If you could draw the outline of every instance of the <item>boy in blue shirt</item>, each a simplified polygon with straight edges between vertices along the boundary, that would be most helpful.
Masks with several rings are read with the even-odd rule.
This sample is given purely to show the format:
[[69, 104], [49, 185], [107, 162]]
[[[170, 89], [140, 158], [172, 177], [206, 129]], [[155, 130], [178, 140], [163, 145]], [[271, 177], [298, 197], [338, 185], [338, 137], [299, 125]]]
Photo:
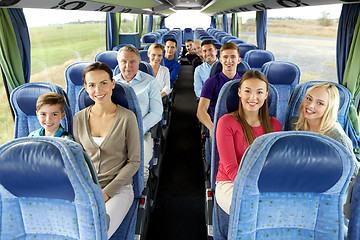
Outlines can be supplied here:
[[70, 133], [64, 130], [60, 123], [60, 122], [65, 116], [65, 100], [63, 96], [57, 93], [53, 92], [48, 92], [39, 96], [39, 97], [36, 103], [36, 112], [39, 122], [42, 127], [30, 133], [28, 137], [47, 136], [59, 137], [67, 139], [74, 140]]

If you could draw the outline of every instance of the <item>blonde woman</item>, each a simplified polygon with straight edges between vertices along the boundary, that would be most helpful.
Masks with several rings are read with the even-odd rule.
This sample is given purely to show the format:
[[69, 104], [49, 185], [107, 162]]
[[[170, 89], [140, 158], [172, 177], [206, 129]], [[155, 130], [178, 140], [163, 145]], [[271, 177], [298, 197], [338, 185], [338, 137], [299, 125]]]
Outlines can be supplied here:
[[309, 88], [298, 110], [298, 116], [291, 121], [293, 130], [301, 130], [314, 132], [328, 136], [339, 142], [344, 146], [353, 154], [353, 148], [351, 140], [346, 134], [341, 126], [337, 121], [337, 116], [340, 102], [338, 89], [335, 85], [327, 82], [321, 82]]
[[[338, 89], [334, 84], [323, 82], [315, 85], [309, 88], [298, 110], [298, 117], [293, 118], [291, 121], [292, 130], [301, 130], [314, 132], [325, 135], [337, 141], [349, 150], [352, 155], [355, 162], [354, 178], [358, 173], [359, 167], [359, 163], [354, 155], [352, 143], [350, 139], [346, 134], [341, 126], [337, 121], [337, 116], [340, 102]], [[345, 216], [349, 219], [350, 215], [351, 194], [353, 186], [353, 180], [350, 184], [348, 191], [349, 193], [344, 209]]]
[[158, 81], [160, 87], [161, 95], [162, 98], [170, 94], [172, 90], [170, 87], [170, 75], [169, 70], [167, 67], [160, 65], [163, 59], [164, 48], [163, 45], [156, 43], [152, 43], [154, 44], [151, 44], [148, 50], [148, 55], [150, 64], [152, 67], [154, 71], [155, 76]]

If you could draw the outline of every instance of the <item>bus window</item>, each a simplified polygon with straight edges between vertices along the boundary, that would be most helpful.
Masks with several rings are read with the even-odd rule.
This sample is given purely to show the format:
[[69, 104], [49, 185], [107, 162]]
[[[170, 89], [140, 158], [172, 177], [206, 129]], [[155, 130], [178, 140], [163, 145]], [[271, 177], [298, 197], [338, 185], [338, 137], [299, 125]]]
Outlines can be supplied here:
[[237, 13], [238, 21], [237, 20], [238, 26], [238, 38], [245, 41], [245, 42], [249, 44], [253, 44], [257, 45], [256, 40], [256, 24], [255, 20], [256, 14], [255, 12], [240, 12], [242, 13]]
[[122, 13], [121, 16], [121, 22], [120, 29], [120, 33], [133, 33], [137, 32], [136, 26], [137, 24], [137, 20], [138, 14], [124, 13]]
[[158, 16], [154, 15], [153, 18], [153, 31], [155, 31], [161, 29], [161, 16]]
[[298, 65], [301, 70], [301, 82], [310, 81], [325, 81], [338, 82], [336, 68], [336, 42], [338, 23], [341, 9], [341, 5], [332, 5], [308, 7], [293, 9], [286, 9], [268, 10], [267, 37], [267, 50], [273, 52], [276, 60], [290, 61]]
[[31, 74], [30, 81], [35, 82], [44, 81], [58, 84], [65, 89], [66, 87], [64, 75], [65, 70], [70, 64], [81, 61], [93, 61], [96, 54], [106, 49], [105, 23], [106, 13], [79, 11], [47, 10], [41, 9], [24, 9], [25, 16], [28, 24], [31, 44]]
[[232, 27], [232, 23], [231, 25], [232, 19], [232, 14], [226, 14], [227, 16], [227, 33], [231, 35], [232, 35], [232, 29], [231, 31]]
[[145, 34], [149, 33], [149, 20], [150, 16], [148, 15], [143, 15], [143, 25], [142, 36]]
[[222, 31], [223, 31], [223, 15], [217, 15], [216, 18], [216, 28]]
[[0, 130], [1, 128], [0, 137], [0, 145], [1, 145], [13, 139], [14, 131], [14, 122], [12, 116], [11, 110], [9, 105], [3, 80], [2, 75], [0, 72]]
[[[210, 23], [210, 16], [207, 15], [202, 13], [201, 14], [199, 10], [180, 10], [175, 13], [176, 14], [171, 14], [170, 16], [166, 18], [165, 22], [167, 27], [171, 29], [176, 28], [180, 28], [182, 29], [187, 28], [191, 28], [194, 30], [197, 28], [202, 28], [206, 30], [209, 27]], [[188, 17], [191, 16], [191, 18]]]

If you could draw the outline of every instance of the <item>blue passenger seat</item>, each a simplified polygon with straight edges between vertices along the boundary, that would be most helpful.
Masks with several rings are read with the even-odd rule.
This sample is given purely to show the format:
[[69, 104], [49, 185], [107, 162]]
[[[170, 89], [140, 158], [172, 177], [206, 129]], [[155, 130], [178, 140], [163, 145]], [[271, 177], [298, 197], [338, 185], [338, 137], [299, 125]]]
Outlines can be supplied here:
[[113, 71], [115, 68], [118, 64], [117, 60], [117, 56], [118, 52], [116, 51], [103, 51], [96, 54], [94, 61], [97, 62], [101, 62], [106, 63]]
[[148, 51], [149, 50], [141, 50], [139, 51], [140, 55], [141, 61], [148, 62], [149, 62]]
[[0, 223], [0, 239], [37, 239], [41, 240], [56, 239], [67, 239], [71, 240], [82, 239], [107, 240], [106, 213], [103, 195], [96, 173], [91, 161], [83, 151], [82, 146], [73, 141], [60, 138], [48, 137], [32, 137], [30, 138], [18, 138], [0, 146], [0, 210], [1, 214]]
[[243, 59], [245, 55], [246, 52], [248, 51], [257, 49], [257, 47], [253, 44], [240, 43], [239, 45], [238, 43], [238, 45], [240, 52], [240, 57]]
[[79, 111], [78, 102], [78, 94], [80, 90], [84, 86], [84, 82], [82, 78], [83, 76], [83, 72], [86, 67], [92, 63], [93, 62], [78, 62], [68, 66], [65, 71], [66, 89], [67, 96], [68, 96], [71, 107], [72, 113], [73, 115], [77, 112]]
[[360, 176], [358, 175], [355, 180], [355, 182], [353, 187], [351, 203], [351, 213], [349, 221], [348, 230], [347, 240], [356, 240], [360, 239], [360, 200], [359, 202], [360, 196]]
[[247, 43], [243, 40], [237, 39], [231, 39], [227, 42], [232, 42], [236, 44], [245, 44]]
[[352, 157], [345, 147], [336, 141], [326, 136], [310, 132], [298, 131], [291, 132], [281, 132], [266, 134], [256, 138], [252, 145], [248, 148], [242, 159], [235, 181], [230, 213], [228, 233], [228, 239], [330, 239], [343, 239], [346, 232], [343, 210], [347, 193], [347, 189], [354, 170], [354, 163]]
[[243, 61], [247, 62], [249, 65], [251, 69], [258, 70], [260, 71], [263, 65], [268, 62], [271, 61], [275, 61], [275, 58], [273, 53], [269, 51], [265, 50], [255, 49], [257, 50], [250, 50], [245, 53]]
[[[218, 170], [219, 158], [219, 154], [217, 148], [216, 138], [216, 134], [217, 124], [219, 120], [223, 115], [234, 111], [238, 109], [239, 101], [238, 91], [239, 85], [240, 80], [233, 80], [226, 83], [222, 88], [219, 95], [215, 110], [214, 122], [214, 126], [213, 130], [214, 134], [212, 141], [211, 166], [211, 171], [210, 182], [212, 191], [215, 192], [215, 186], [216, 178]], [[214, 202], [213, 205], [212, 218], [214, 239], [227, 239], [228, 223], [229, 216]], [[268, 103], [269, 111], [269, 115], [276, 117], [276, 110], [278, 103], [278, 93], [275, 87], [270, 84], [269, 85]]]
[[[142, 117], [140, 107], [137, 100], [135, 93], [131, 87], [120, 83], [116, 83], [113, 92], [112, 97], [112, 101], [134, 112], [136, 116], [139, 129], [140, 140], [141, 148], [141, 163], [138, 171], [133, 177], [134, 201], [130, 209], [122, 223], [118, 229], [111, 238], [112, 240], [118, 239], [122, 239], [131, 240], [135, 239], [135, 230], [137, 222], [137, 217], [139, 206], [140, 200], [143, 196], [142, 197], [142, 193], [144, 186], [144, 179], [143, 172], [144, 168], [143, 149], [143, 132]], [[90, 99], [90, 98], [85, 89], [86, 88], [82, 88], [79, 93], [78, 103], [79, 107], [79, 111], [95, 103]], [[141, 205], [142, 209], [145, 209], [146, 205], [145, 201], [145, 205]]]
[[62, 87], [53, 83], [39, 82], [34, 83], [27, 83], [20, 86], [14, 89], [11, 94], [10, 99], [11, 105], [14, 111], [15, 117], [15, 121], [14, 138], [26, 137], [33, 131], [41, 127], [36, 115], [36, 102], [39, 96], [44, 93], [49, 92], [55, 92], [59, 94], [64, 96], [66, 100], [65, 109], [65, 118], [61, 122], [62, 127], [69, 132], [72, 133], [72, 114], [68, 99]]
[[261, 71], [267, 76], [269, 83], [273, 84], [277, 89], [279, 93], [279, 106], [277, 110], [277, 117], [280, 121], [283, 127], [285, 123], [285, 116], [286, 110], [291, 94], [300, 81], [300, 77], [301, 73], [300, 68], [295, 64], [290, 62], [280, 61], [271, 61], [264, 64]]
[[143, 35], [142, 39], [142, 43], [156, 43], [158, 42], [157, 38], [155, 34], [149, 34], [151, 33]]
[[192, 29], [193, 28], [185, 28], [183, 31], [183, 44], [185, 44], [185, 41], [189, 39], [192, 39], [193, 41], [194, 37], [194, 33]]

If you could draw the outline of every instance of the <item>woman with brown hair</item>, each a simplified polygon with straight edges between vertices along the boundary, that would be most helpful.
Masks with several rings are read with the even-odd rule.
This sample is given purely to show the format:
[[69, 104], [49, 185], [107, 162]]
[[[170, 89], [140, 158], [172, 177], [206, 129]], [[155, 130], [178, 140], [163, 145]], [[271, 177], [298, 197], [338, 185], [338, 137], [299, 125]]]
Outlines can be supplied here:
[[281, 125], [279, 120], [269, 115], [267, 99], [268, 95], [269, 87], [268, 81], [266, 77], [262, 72], [254, 70], [250, 70], [241, 77], [238, 93], [240, 98], [239, 107], [236, 111], [225, 115], [220, 118], [217, 126], [216, 135], [217, 146], [220, 158], [218, 171], [216, 181], [215, 197], [218, 204], [227, 214], [229, 214], [235, 178], [237, 174], [240, 162], [245, 151], [249, 145], [253, 142], [255, 138], [264, 134], [272, 132], [281, 131]]

